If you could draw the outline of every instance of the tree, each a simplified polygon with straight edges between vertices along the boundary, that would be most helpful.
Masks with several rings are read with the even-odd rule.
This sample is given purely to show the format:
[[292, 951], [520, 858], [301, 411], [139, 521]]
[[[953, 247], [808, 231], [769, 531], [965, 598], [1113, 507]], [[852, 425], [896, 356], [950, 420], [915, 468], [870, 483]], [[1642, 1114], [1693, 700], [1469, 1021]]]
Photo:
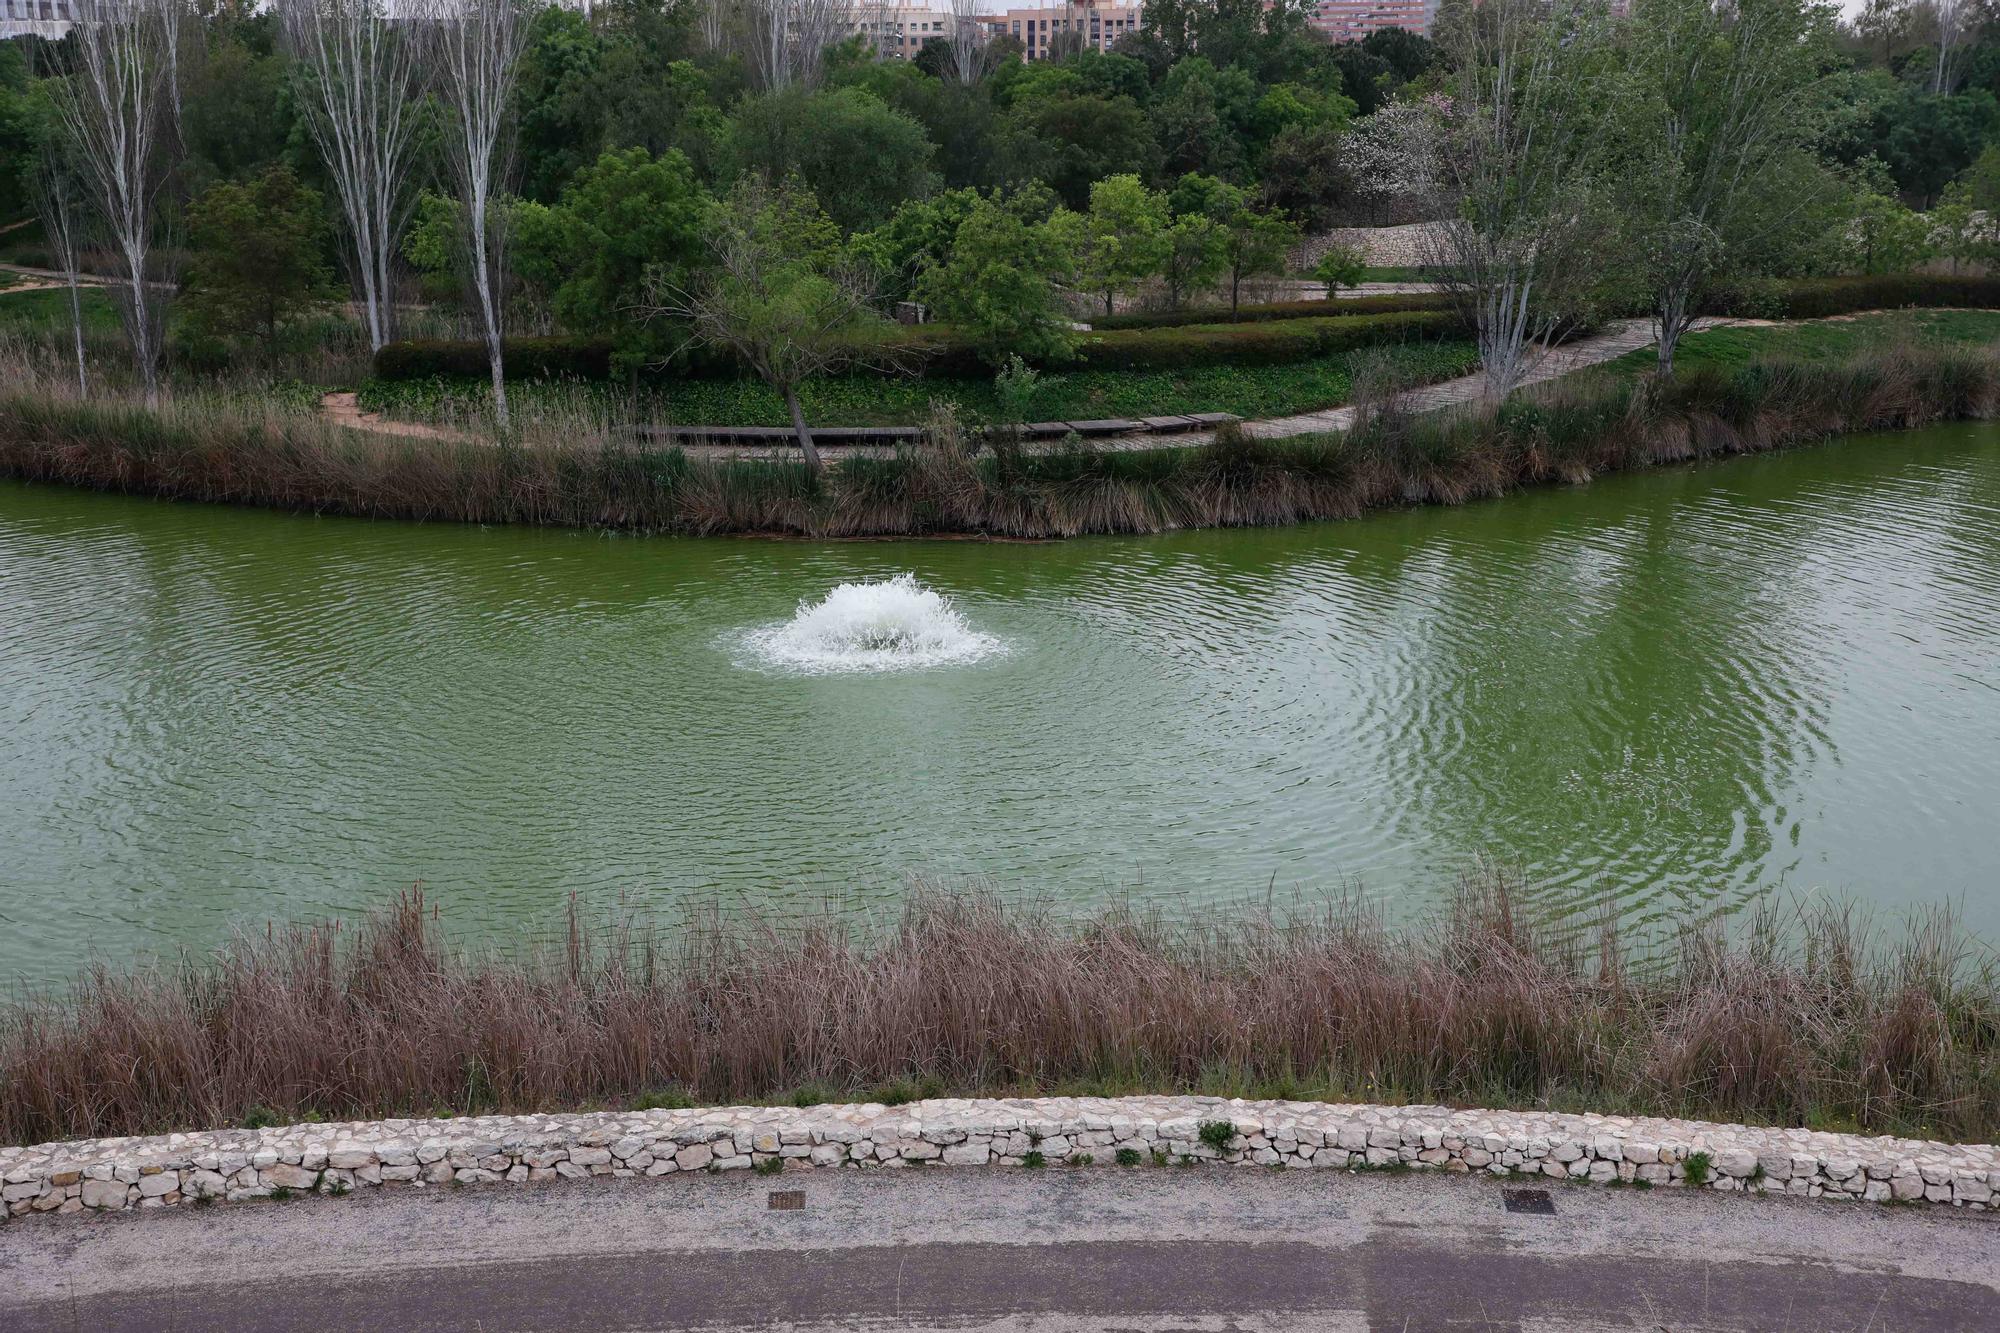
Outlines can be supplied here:
[[926, 199], [906, 201], [883, 225], [853, 238], [854, 252], [872, 262], [881, 281], [883, 295], [892, 300], [909, 300], [922, 274], [949, 261], [961, 225], [978, 205], [982, 196], [974, 189], [955, 189], [938, 193]]
[[1911, 210], [1891, 195], [1864, 188], [1855, 198], [1851, 231], [1852, 265], [1869, 274], [1908, 272], [1933, 257], [1936, 251], [1931, 220]]
[[842, 243], [839, 229], [806, 190], [794, 183], [772, 187], [753, 177], [740, 182], [708, 215], [711, 263], [688, 287], [657, 283], [654, 313], [685, 321], [692, 343], [729, 349], [783, 397], [807, 468], [816, 477], [824, 466], [797, 395], [800, 384], [815, 376], [857, 366], [905, 369], [908, 355], [884, 335], [892, 329], [871, 310], [872, 287], [865, 263], [857, 261]]
[[52, 258], [64, 278], [70, 301], [71, 327], [79, 396], [87, 396], [89, 388], [85, 349], [79, 261], [82, 202], [78, 174], [68, 154], [55, 144], [47, 144], [28, 176], [29, 188]]
[[1161, 84], [1149, 114], [1163, 152], [1165, 169], [1175, 176], [1192, 171], [1233, 176], [1244, 167], [1243, 139], [1258, 107], [1255, 83], [1245, 71], [1233, 66], [1219, 69], [1207, 59], [1196, 55], [1176, 63]]
[[952, 79], [960, 85], [969, 86], [978, 83], [990, 69], [990, 29], [979, 17], [979, 0], [950, 0], [950, 15], [946, 41], [949, 58], [946, 67]]
[[112, 0], [73, 0], [70, 46], [73, 66], [54, 101], [74, 157], [89, 184], [96, 228], [110, 248], [118, 271], [114, 289], [123, 326], [148, 405], [157, 405], [170, 283], [165, 270], [173, 249], [159, 244], [169, 224], [164, 207], [181, 157], [176, 123], [175, 57], [169, 31], [179, 24], [172, 0], [127, 4]]
[[596, 159], [604, 144], [606, 124], [611, 108], [603, 75], [605, 40], [599, 28], [581, 11], [552, 4], [539, 8], [528, 18], [514, 94], [515, 131], [521, 168], [518, 188], [524, 197], [544, 202], [554, 202], [569, 179]]
[[798, 86], [809, 89], [817, 86], [824, 68], [825, 50], [846, 31], [852, 7], [848, 0], [740, 0], [741, 28], [745, 40], [747, 62], [758, 87], [770, 92]]
[[[657, 158], [640, 148], [609, 149], [576, 176], [535, 232], [534, 248], [551, 252], [534, 256], [535, 266], [553, 275], [553, 309], [570, 328], [613, 333], [626, 369], [635, 373], [642, 363], [662, 359], [656, 338], [648, 337], [645, 313], [652, 289], [660, 284], [685, 285], [687, 270], [704, 256], [703, 231], [713, 208], [685, 157], [674, 149]], [[521, 268], [529, 267], [530, 238], [523, 227]]]
[[1166, 231], [1161, 273], [1171, 308], [1180, 309], [1191, 294], [1206, 290], [1220, 277], [1225, 265], [1225, 238], [1222, 228], [1203, 212], [1175, 213]]
[[332, 274], [324, 260], [323, 204], [317, 193], [303, 186], [289, 168], [275, 165], [248, 183], [217, 182], [189, 206], [188, 240], [192, 258], [186, 289], [188, 311], [199, 327], [219, 335], [260, 335], [268, 349], [281, 321], [325, 303], [334, 293]]
[[1328, 246], [1314, 266], [1313, 275], [1326, 286], [1329, 300], [1334, 299], [1340, 289], [1358, 287], [1367, 269], [1367, 253], [1359, 244], [1337, 242]]
[[505, 432], [510, 424], [503, 365], [503, 311], [500, 297], [505, 287], [505, 210], [499, 206], [499, 195], [512, 163], [512, 96], [526, 33], [520, 0], [432, 0], [437, 7], [427, 21], [430, 52], [447, 105], [446, 155], [457, 182], [473, 291], [487, 349], [496, 424]]
[[1076, 334], [1063, 308], [1061, 286], [1073, 273], [1076, 218], [1060, 209], [1049, 209], [1047, 191], [1027, 189], [1005, 199], [983, 195], [958, 228], [948, 262], [928, 268], [917, 283], [917, 294], [942, 320], [977, 339], [987, 359], [997, 366], [1013, 353], [1045, 362], [1068, 360], [1073, 353]]
[[809, 187], [829, 215], [847, 231], [863, 227], [889, 216], [902, 201], [930, 193], [936, 182], [930, 170], [931, 145], [919, 123], [864, 90], [850, 87], [811, 92], [797, 88], [745, 99], [730, 123], [732, 151], [738, 170], [780, 180], [796, 175]]
[[1201, 214], [1211, 219], [1217, 228], [1221, 252], [1221, 270], [1229, 279], [1232, 313], [1239, 308], [1241, 287], [1245, 279], [1284, 271], [1290, 251], [1301, 239], [1297, 226], [1281, 212], [1256, 207], [1246, 190], [1210, 176], [1189, 172], [1176, 184], [1172, 198], [1175, 213], [1184, 215]]
[[1165, 196], [1147, 189], [1137, 176], [1128, 174], [1106, 178], [1091, 187], [1089, 211], [1080, 230], [1077, 269], [1079, 282], [1102, 296], [1105, 316], [1115, 314], [1115, 297], [1135, 293], [1143, 282], [1159, 273], [1165, 260], [1169, 211]]
[[1619, 195], [1657, 331], [1658, 374], [1671, 378], [1678, 341], [1693, 322], [1702, 296], [1716, 276], [1742, 268], [1746, 223], [1768, 230], [1773, 219], [1753, 206], [1779, 159], [1813, 141], [1819, 127], [1814, 94], [1830, 50], [1830, 19], [1817, 5], [1794, 0], [1739, 0], [1726, 12], [1707, 0], [1637, 0], [1631, 27], [1633, 41], [1625, 84], [1616, 100], [1626, 169]]
[[394, 336], [397, 259], [412, 205], [409, 183], [421, 72], [416, 45], [406, 26], [393, 23], [384, 0], [287, 0], [281, 11], [291, 52], [294, 96], [333, 185], [343, 219], [348, 271], [374, 351]]
[[1451, 13], [1441, 41], [1458, 73], [1453, 95], [1410, 107], [1393, 124], [1409, 136], [1384, 166], [1398, 186], [1414, 191], [1425, 214], [1440, 221], [1424, 232], [1424, 258], [1475, 332], [1489, 399], [1502, 399], [1523, 381], [1533, 353], [1544, 349], [1578, 320], [1599, 273], [1595, 251], [1607, 230], [1593, 208], [1606, 47], [1600, 11], [1575, 0], [1493, 0]]
[[1131, 173], [1145, 178], [1154, 174], [1160, 156], [1147, 118], [1132, 98], [1060, 94], [1017, 103], [1007, 114], [1000, 132], [1000, 152], [1007, 179], [1019, 184], [1037, 180], [1048, 184], [1067, 207], [1086, 208], [1090, 185], [1108, 176]]

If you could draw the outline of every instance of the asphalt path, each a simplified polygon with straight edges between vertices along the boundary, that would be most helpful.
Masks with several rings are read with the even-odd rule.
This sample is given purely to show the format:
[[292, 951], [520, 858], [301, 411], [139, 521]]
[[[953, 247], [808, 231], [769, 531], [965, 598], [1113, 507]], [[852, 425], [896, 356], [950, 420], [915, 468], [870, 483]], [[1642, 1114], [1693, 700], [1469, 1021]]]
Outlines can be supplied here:
[[[352, 1197], [27, 1221], [0, 1226], [0, 1329], [223, 1330], [885, 1329], [1072, 1330], [1800, 1330], [2000, 1330], [2000, 1219], [1948, 1210], [1578, 1186], [1551, 1188], [1552, 1215], [1508, 1211], [1500, 1180], [1245, 1169], [969, 1169], [852, 1171], [362, 1191]], [[773, 1209], [771, 1192], [801, 1190], [802, 1208]]]

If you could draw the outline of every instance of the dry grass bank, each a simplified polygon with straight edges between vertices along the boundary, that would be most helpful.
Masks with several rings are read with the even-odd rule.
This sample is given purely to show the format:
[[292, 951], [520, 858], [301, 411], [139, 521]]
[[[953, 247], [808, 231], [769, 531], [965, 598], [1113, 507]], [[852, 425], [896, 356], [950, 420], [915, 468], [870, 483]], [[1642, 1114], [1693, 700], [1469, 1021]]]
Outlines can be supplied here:
[[137, 494], [386, 518], [599, 527], [699, 534], [755, 532], [827, 536], [961, 534], [1032, 537], [1272, 524], [1357, 515], [1377, 506], [1461, 502], [1547, 481], [1580, 481], [1608, 471], [1785, 447], [1844, 433], [1993, 416], [2000, 405], [2000, 352], [1923, 344], [1892, 347], [1843, 361], [1770, 362], [1684, 375], [1669, 384], [1588, 375], [1520, 395], [1499, 409], [1415, 416], [1379, 409], [1348, 433], [1259, 442], [1231, 433], [1207, 446], [1122, 451], [1079, 447], [1004, 459], [972, 450], [946, 419], [927, 444], [890, 457], [838, 462], [817, 484], [790, 461], [717, 461], [548, 424], [511, 445], [385, 437], [336, 428], [291, 405], [253, 404], [222, 394], [182, 396], [155, 412], [118, 397], [80, 401], [60, 373], [16, 358], [0, 391], [0, 474]]
[[945, 1092], [1198, 1090], [1250, 1095], [1668, 1114], [1981, 1140], [2000, 1132], [2000, 978], [1990, 957], [1939, 917], [1878, 940], [1849, 911], [1820, 906], [1722, 929], [1697, 924], [1635, 958], [1611, 926], [1539, 925], [1494, 878], [1468, 884], [1451, 908], [1419, 928], [1392, 929], [1351, 900], [1271, 915], [1211, 912], [1194, 921], [1116, 910], [1079, 922], [974, 896], [920, 893], [887, 930], [830, 918], [781, 930], [707, 920], [665, 933], [572, 923], [567, 945], [527, 956], [464, 953], [444, 943], [435, 911], [417, 894], [357, 928], [299, 926], [243, 937], [214, 956], [159, 969], [88, 974], [64, 995], [0, 1007], [0, 1141], [26, 1142], [256, 1121], [617, 1106], [668, 1096], [700, 1103], [914, 1096]]

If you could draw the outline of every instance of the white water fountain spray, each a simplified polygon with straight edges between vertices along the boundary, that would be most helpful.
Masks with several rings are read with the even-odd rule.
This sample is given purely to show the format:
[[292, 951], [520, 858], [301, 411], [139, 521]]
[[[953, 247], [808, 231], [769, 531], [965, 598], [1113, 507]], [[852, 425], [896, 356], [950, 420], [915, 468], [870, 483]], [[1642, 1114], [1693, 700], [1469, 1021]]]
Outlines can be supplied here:
[[818, 601], [804, 600], [790, 622], [750, 632], [746, 643], [765, 663], [808, 673], [878, 672], [970, 663], [1004, 650], [1001, 640], [973, 629], [947, 597], [921, 584], [913, 574], [903, 573], [883, 581], [839, 584]]

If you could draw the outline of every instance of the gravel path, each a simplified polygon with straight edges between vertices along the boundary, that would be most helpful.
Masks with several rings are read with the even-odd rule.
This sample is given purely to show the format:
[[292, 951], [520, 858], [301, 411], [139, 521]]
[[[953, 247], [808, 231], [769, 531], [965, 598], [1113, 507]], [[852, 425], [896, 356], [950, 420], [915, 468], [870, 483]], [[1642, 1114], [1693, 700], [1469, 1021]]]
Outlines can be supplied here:
[[[436, 1189], [82, 1220], [54, 1231], [32, 1226], [0, 1228], [0, 1329], [445, 1330], [747, 1328], [791, 1330], [946, 1328], [1032, 1333], [1078, 1330], [1446, 1330], [1806, 1330], [1823, 1333], [2000, 1328], [2000, 1229], [1986, 1216], [1658, 1191], [1549, 1188], [1550, 1213], [1510, 1211], [1502, 1180], [1261, 1170], [1026, 1170], [829, 1172], [764, 1181], [748, 1173], [462, 1191]], [[800, 1191], [795, 1208], [775, 1208], [774, 1189]]]

